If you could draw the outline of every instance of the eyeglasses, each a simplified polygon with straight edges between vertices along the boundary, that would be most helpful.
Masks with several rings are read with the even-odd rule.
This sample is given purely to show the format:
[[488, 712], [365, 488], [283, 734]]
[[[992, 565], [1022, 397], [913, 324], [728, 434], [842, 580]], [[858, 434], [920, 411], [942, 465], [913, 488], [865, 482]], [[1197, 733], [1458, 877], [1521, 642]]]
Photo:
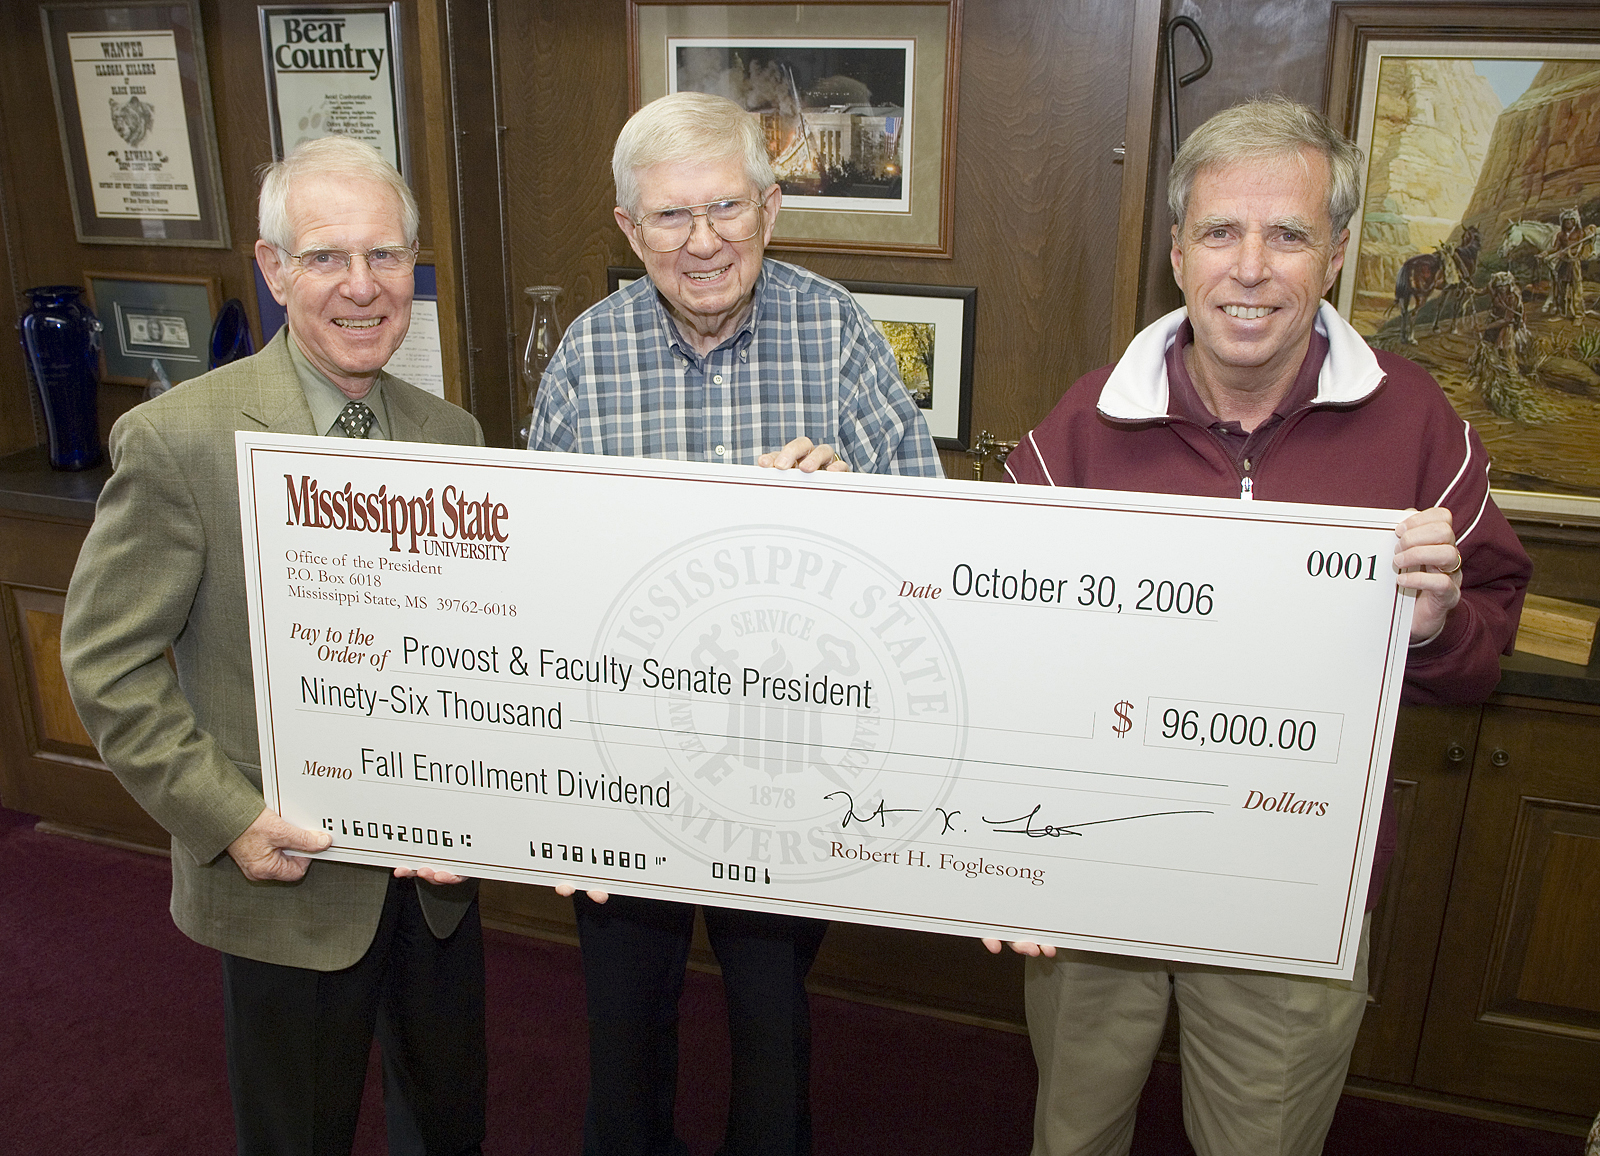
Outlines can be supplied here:
[[711, 229], [724, 240], [735, 243], [753, 238], [761, 229], [763, 202], [759, 200], [727, 198], [690, 206], [672, 207], [651, 212], [633, 221], [644, 243], [652, 252], [669, 253], [682, 248], [692, 236], [695, 217], [705, 217]]
[[388, 246], [355, 253], [339, 249], [321, 248], [309, 249], [297, 254], [283, 250], [286, 256], [300, 265], [306, 273], [320, 277], [336, 277], [348, 273], [355, 258], [363, 258], [372, 274], [378, 277], [399, 276], [408, 273], [416, 263], [418, 255], [416, 248], [400, 246]]

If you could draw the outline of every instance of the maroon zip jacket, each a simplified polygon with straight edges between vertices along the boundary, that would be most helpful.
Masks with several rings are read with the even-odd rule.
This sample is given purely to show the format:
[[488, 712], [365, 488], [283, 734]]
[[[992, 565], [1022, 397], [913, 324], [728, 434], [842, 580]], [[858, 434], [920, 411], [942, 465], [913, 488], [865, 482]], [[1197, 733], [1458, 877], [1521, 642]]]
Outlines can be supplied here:
[[[1313, 400], [1286, 415], [1278, 432], [1245, 472], [1208, 429], [1171, 412], [1166, 352], [1187, 326], [1185, 310], [1176, 310], [1137, 335], [1119, 362], [1084, 375], [1006, 460], [1006, 477], [1019, 483], [1206, 496], [1402, 509], [1450, 508], [1462, 560], [1462, 598], [1436, 639], [1410, 648], [1402, 700], [1413, 703], [1470, 703], [1484, 700], [1500, 679], [1498, 657], [1512, 649], [1531, 562], [1488, 492], [1488, 453], [1427, 371], [1401, 357], [1373, 350], [1325, 301], [1318, 312], [1311, 356], [1325, 348]], [[1373, 906], [1395, 844], [1394, 820], [1387, 792], [1367, 906]]]

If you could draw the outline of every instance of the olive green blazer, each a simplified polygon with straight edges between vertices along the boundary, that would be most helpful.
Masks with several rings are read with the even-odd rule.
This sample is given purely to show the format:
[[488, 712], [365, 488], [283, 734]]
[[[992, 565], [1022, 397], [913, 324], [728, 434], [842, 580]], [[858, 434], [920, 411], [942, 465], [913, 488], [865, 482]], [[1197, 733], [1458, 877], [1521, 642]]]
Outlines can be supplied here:
[[[62, 632], [62, 662], [74, 702], [104, 761], [138, 802], [173, 836], [171, 912], [178, 927], [202, 945], [265, 962], [324, 970], [348, 967], [362, 956], [376, 931], [390, 870], [318, 860], [297, 883], [250, 882], [225, 851], [263, 809], [233, 432], [239, 430], [313, 434], [312, 418], [290, 358], [285, 328], [260, 353], [178, 386], [128, 412], [114, 425], [109, 442], [113, 466], [70, 584]], [[394, 440], [482, 445], [482, 431], [470, 413], [387, 375], [383, 393]], [[475, 884], [437, 887], [418, 882], [425, 914], [435, 935], [449, 935], [472, 900]], [[170, 646], [177, 670], [164, 657]]]

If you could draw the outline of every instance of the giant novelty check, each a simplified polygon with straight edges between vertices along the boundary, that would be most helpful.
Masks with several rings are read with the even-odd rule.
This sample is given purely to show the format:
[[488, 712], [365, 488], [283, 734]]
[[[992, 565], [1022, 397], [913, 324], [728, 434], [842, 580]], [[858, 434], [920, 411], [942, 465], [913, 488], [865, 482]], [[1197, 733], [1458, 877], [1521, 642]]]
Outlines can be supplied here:
[[1349, 977], [1353, 970], [1413, 602], [1392, 579], [1395, 512], [912, 479], [769, 471], [630, 459], [238, 434], [239, 466], [266, 802], [294, 823], [332, 833], [331, 858], [532, 882], [565, 880], [622, 893], [1316, 975]]

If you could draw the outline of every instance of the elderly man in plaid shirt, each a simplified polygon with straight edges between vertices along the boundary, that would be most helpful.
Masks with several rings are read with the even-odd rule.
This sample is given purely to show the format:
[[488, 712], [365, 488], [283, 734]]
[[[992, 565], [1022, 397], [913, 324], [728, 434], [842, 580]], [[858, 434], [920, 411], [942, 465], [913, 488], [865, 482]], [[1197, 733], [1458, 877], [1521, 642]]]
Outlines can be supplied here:
[[[629, 119], [613, 155], [617, 221], [649, 275], [576, 318], [543, 376], [530, 429], [529, 448], [769, 467], [940, 476], [939, 461], [924, 420], [898, 375], [894, 356], [864, 311], [844, 288], [797, 267], [763, 258], [782, 201], [756, 118], [725, 98], [687, 92], [656, 100]], [[592, 892], [575, 898], [587, 988], [591, 1082], [585, 1129], [585, 1156], [672, 1156], [688, 1151], [672, 1129], [677, 1063], [677, 1007], [693, 924], [693, 906]], [[721, 1156], [804, 1156], [811, 1151], [809, 1096], [810, 1024], [804, 983], [827, 923], [798, 917], [706, 907], [705, 924], [724, 975], [733, 1057], [732, 1096]]]

